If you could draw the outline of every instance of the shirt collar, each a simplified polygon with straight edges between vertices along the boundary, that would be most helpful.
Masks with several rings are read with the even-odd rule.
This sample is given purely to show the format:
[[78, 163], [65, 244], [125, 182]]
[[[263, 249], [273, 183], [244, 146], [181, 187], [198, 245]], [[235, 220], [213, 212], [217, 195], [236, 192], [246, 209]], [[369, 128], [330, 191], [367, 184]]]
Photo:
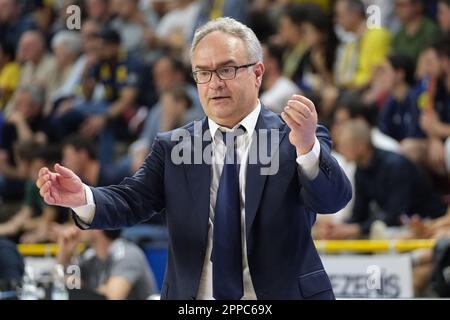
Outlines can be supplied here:
[[261, 108], [261, 104], [259, 100], [255, 108], [243, 119], [231, 129], [225, 128], [220, 126], [215, 122], [212, 119], [208, 118], [208, 123], [210, 132], [212, 137], [214, 138], [216, 133], [219, 128], [223, 128], [226, 131], [232, 131], [239, 127], [241, 124], [249, 135], [250, 136], [252, 136], [256, 126], [257, 121]]

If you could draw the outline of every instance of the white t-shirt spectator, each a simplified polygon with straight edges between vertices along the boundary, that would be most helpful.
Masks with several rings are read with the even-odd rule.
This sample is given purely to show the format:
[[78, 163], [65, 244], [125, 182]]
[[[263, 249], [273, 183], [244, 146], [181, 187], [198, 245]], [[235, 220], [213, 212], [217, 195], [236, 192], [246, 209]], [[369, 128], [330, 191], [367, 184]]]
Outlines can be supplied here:
[[156, 292], [156, 282], [143, 252], [137, 245], [124, 239], [119, 238], [114, 241], [110, 247], [108, 256], [106, 260], [102, 260], [98, 258], [93, 250], [88, 249], [83, 255], [79, 263], [81, 271], [82, 280], [84, 285], [87, 289], [95, 290], [105, 284], [109, 278], [114, 276], [126, 278], [132, 287], [127, 298], [129, 300], [144, 300]]

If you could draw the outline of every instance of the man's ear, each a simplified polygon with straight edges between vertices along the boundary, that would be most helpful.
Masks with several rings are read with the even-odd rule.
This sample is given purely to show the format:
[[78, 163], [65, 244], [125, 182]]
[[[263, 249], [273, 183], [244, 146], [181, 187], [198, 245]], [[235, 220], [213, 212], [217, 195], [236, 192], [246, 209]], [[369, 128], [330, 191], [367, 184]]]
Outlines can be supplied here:
[[262, 80], [265, 69], [264, 65], [262, 62], [258, 62], [254, 67], [254, 71], [256, 78], [256, 83], [259, 89], [260, 86], [261, 87]]

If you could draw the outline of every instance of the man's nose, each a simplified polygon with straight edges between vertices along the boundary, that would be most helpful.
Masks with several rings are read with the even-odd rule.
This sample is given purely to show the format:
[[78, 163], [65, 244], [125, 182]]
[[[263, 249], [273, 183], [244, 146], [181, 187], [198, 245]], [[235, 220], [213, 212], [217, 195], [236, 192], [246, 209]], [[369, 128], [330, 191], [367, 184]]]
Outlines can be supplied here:
[[209, 87], [212, 89], [215, 89], [220, 88], [224, 86], [224, 80], [220, 79], [216, 72], [213, 72], [212, 75], [211, 79], [209, 83]]

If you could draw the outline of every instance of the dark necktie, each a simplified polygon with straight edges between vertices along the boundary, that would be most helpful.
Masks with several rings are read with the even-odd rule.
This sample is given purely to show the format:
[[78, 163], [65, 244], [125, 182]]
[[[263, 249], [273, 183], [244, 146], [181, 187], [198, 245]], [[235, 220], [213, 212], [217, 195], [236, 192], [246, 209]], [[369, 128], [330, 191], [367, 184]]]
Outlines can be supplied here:
[[222, 300], [239, 300], [243, 295], [243, 279], [242, 258], [241, 235], [241, 215], [239, 185], [238, 167], [235, 147], [235, 133], [222, 133], [224, 141], [227, 147], [222, 173], [220, 179], [217, 195], [214, 218], [212, 264], [213, 262], [213, 295], [215, 299]]

